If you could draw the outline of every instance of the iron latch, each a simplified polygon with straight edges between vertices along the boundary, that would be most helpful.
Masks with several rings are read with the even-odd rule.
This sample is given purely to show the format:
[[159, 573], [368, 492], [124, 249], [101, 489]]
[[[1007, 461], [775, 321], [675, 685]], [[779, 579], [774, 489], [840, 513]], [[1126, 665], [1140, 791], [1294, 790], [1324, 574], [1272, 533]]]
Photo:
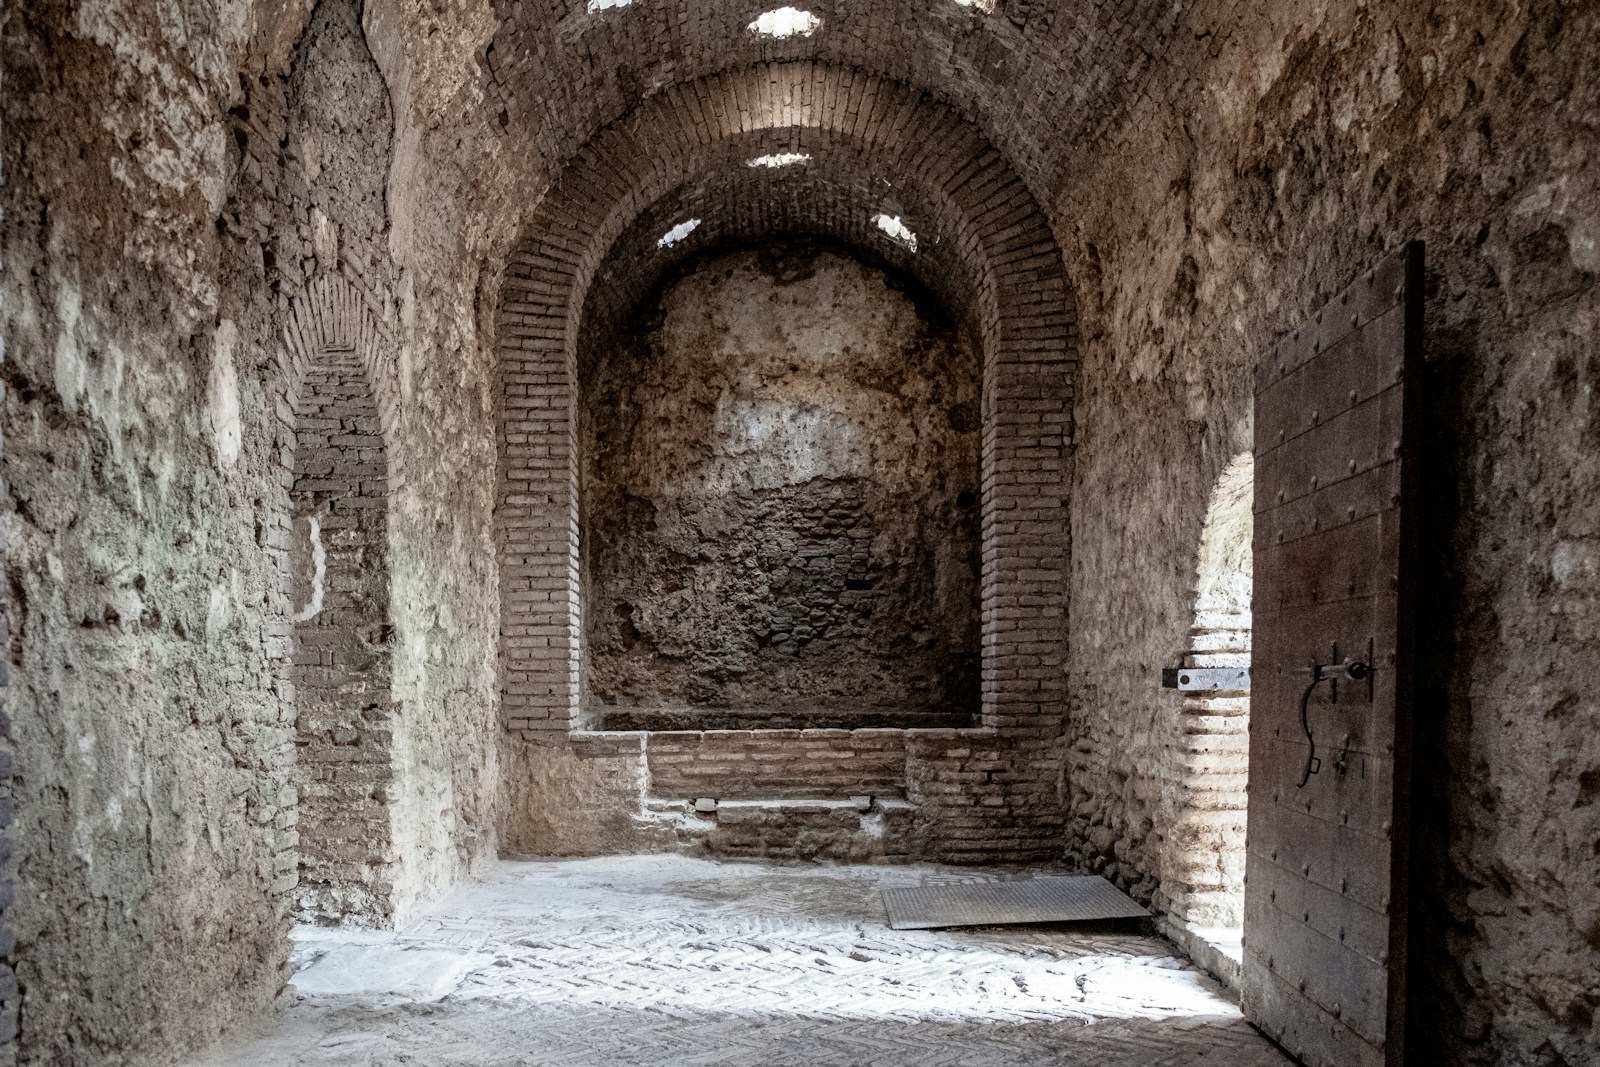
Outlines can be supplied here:
[[[1317, 744], [1309, 719], [1309, 700], [1316, 687], [1326, 681], [1329, 685], [1331, 703], [1338, 703], [1338, 680], [1343, 679], [1358, 686], [1364, 683], [1366, 703], [1372, 703], [1374, 698], [1373, 679], [1374, 667], [1373, 663], [1374, 641], [1368, 638], [1365, 659], [1358, 656], [1341, 659], [1338, 644], [1333, 645], [1330, 663], [1320, 663], [1314, 659], [1301, 673], [1309, 674], [1310, 679], [1301, 696], [1299, 706], [1300, 723], [1307, 743], [1306, 761], [1297, 788], [1303, 788], [1313, 774], [1319, 773], [1322, 761], [1316, 754]], [[1343, 755], [1339, 766], [1342, 774]]]
[[1250, 669], [1246, 667], [1227, 667], [1179, 668], [1163, 668], [1161, 687], [1182, 691], [1205, 692], [1248, 692], [1250, 688]]

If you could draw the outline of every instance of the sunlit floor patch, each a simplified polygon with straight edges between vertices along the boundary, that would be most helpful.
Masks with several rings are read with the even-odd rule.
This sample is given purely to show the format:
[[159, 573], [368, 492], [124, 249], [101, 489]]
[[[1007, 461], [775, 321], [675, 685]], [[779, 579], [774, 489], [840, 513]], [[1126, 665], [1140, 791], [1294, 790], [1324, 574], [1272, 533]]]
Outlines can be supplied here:
[[388, 935], [302, 928], [295, 937], [300, 999], [267, 1035], [207, 1062], [232, 1067], [283, 1064], [750, 1064], [1025, 1064], [1060, 1055], [1091, 1055], [1097, 1064], [1141, 1063], [1263, 1065], [1286, 1062], [1244, 1024], [1235, 1005], [1161, 939], [1137, 935], [1076, 933], [1054, 928], [892, 931], [883, 922], [878, 888], [969, 880], [972, 871], [931, 867], [779, 867], [650, 856], [555, 862], [505, 862], [404, 930]]

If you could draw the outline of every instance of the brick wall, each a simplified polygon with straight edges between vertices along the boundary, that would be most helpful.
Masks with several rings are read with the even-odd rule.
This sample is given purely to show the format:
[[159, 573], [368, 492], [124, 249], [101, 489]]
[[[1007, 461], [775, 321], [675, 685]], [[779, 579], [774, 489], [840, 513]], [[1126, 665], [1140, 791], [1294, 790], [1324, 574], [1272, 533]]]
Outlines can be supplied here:
[[392, 777], [393, 706], [389, 695], [391, 628], [388, 621], [387, 469], [376, 404], [354, 351], [324, 351], [324, 358], [305, 372], [296, 407], [291, 557], [297, 762], [299, 781], [299, 916], [306, 922], [379, 924], [392, 911], [390, 865], [393, 844], [387, 798]]
[[951, 863], [1018, 862], [1051, 862], [1062, 855], [1061, 769], [1058, 751], [1053, 745], [1009, 736], [1005, 730], [919, 731], [908, 736], [908, 799], [917, 806], [916, 856]]
[[[1126, 102], [1143, 100], [1170, 39], [1202, 54], [1214, 44], [1210, 37], [1192, 40], [1189, 10], [1155, 0], [1105, 0], [1064, 6], [1030, 0], [999, 0], [992, 14], [953, 2], [928, 4], [927, 0], [808, 0], [803, 6], [822, 20], [816, 34], [780, 40], [757, 37], [746, 28], [757, 9], [734, 0], [704, 0], [695, 4], [646, 7], [637, 4], [587, 15], [578, 0], [565, 0], [547, 7], [524, 6], [508, 13], [485, 54], [495, 99], [504, 100], [511, 136], [526, 140], [530, 158], [566, 161], [583, 151], [593, 131], [620, 122], [649, 93], [681, 91], [721, 71], [733, 76], [762, 64], [802, 59], [878, 73], [887, 82], [928, 88], [960, 115], [979, 116], [988, 138], [1037, 192], [1052, 189], [1082, 161], [1081, 148], [1117, 118]], [[871, 92], [859, 92], [839, 108], [862, 118], [863, 125], [881, 121], [870, 107]]]
[[[1168, 813], [1158, 831], [1163, 838], [1160, 902], [1172, 917], [1198, 927], [1237, 927], [1242, 923], [1250, 702], [1248, 689], [1224, 691], [1171, 693], [1165, 704], [1173, 712], [1166, 785]], [[1184, 666], [1249, 668], [1251, 645], [1251, 513], [1253, 458], [1247, 451], [1234, 459], [1222, 472], [1209, 504], [1197, 555], [1194, 617]]]
[[276, 667], [295, 710], [295, 797], [278, 862], [286, 868], [277, 890], [293, 894], [293, 910], [300, 921], [383, 925], [393, 916], [396, 855], [392, 821], [395, 718], [400, 712], [391, 695], [392, 653], [388, 522], [391, 496], [403, 483], [403, 461], [397, 448], [398, 387], [385, 354], [391, 342], [362, 291], [337, 273], [315, 278], [293, 301], [279, 356], [284, 385], [276, 409], [282, 432], [286, 503], [267, 542], [284, 576], [284, 643]]
[[781, 730], [743, 731], [659, 732], [649, 734], [645, 741], [650, 795], [658, 798], [739, 800], [846, 799], [859, 795], [904, 799], [906, 787], [906, 730]]

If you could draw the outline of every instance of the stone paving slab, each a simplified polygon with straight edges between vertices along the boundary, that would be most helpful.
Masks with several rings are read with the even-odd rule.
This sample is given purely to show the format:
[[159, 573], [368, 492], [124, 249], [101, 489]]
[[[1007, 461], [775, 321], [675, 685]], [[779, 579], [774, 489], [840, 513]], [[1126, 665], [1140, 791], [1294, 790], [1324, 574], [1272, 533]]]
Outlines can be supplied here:
[[262, 1034], [202, 1061], [204, 1067], [584, 1065], [868, 1065], [1177, 1064], [1280, 1065], [1288, 1062], [1248, 1026], [1222, 990], [1157, 937], [1046, 928], [895, 932], [885, 925], [877, 894], [882, 887], [955, 884], [994, 876], [937, 867], [779, 867], [652, 856], [500, 864], [403, 930], [386, 934], [316, 929], [296, 931], [299, 999]]

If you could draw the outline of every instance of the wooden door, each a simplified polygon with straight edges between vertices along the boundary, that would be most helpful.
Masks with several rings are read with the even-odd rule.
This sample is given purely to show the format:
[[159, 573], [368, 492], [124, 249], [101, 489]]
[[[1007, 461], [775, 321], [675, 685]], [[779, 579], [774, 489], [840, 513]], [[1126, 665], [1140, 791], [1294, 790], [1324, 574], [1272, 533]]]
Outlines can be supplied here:
[[1413, 242], [1359, 279], [1277, 347], [1256, 369], [1253, 636], [1243, 1002], [1247, 1017], [1310, 1067], [1395, 1067], [1403, 1062], [1408, 839], [1416, 453], [1410, 441], [1422, 328], [1422, 245]]

